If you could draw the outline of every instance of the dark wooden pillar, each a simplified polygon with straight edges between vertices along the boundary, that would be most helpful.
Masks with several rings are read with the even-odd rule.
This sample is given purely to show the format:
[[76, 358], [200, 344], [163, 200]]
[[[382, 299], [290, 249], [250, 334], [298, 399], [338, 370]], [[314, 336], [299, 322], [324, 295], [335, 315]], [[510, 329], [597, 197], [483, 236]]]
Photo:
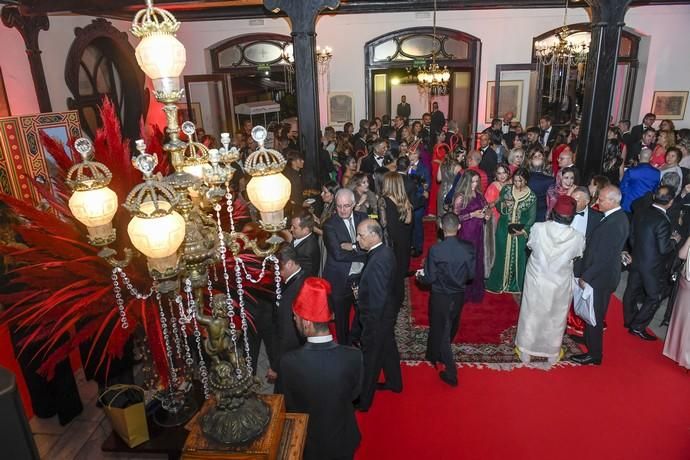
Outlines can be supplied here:
[[303, 174], [305, 188], [318, 188], [319, 174], [319, 154], [320, 150], [318, 90], [317, 70], [315, 58], [315, 25], [318, 14], [325, 8], [334, 9], [339, 6], [339, 0], [264, 0], [264, 7], [273, 12], [283, 11], [290, 19], [292, 32], [294, 59], [300, 146], [305, 157], [305, 166]]
[[577, 158], [577, 165], [586, 180], [590, 175], [601, 171], [609, 121], [610, 111], [614, 90], [614, 85], [618, 56], [618, 51], [626, 10], [631, 0], [586, 0], [591, 7], [592, 20], [591, 42], [587, 66], [584, 101], [580, 129]]
[[16, 28], [19, 32], [24, 40], [40, 111], [43, 112], [51, 112], [52, 108], [41, 57], [41, 51], [39, 48], [38, 37], [40, 30], [49, 30], [49, 18], [45, 15], [27, 16], [23, 16], [16, 5], [7, 5], [2, 8], [1, 15], [3, 24], [9, 28]]

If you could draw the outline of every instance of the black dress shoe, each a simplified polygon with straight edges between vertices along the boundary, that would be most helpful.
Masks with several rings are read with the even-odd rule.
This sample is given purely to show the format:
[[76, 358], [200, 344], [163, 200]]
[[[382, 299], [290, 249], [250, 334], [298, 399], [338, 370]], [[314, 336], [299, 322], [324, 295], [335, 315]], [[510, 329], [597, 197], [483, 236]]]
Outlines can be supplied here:
[[654, 335], [649, 333], [645, 330], [646, 331], [641, 331], [634, 329], [630, 328], [632, 329], [629, 329], [629, 333], [647, 341], [654, 341], [658, 338]]
[[395, 393], [399, 393], [402, 392], [402, 388], [397, 388], [390, 386], [386, 383], [382, 383], [378, 382], [376, 384], [376, 389], [378, 390], [387, 391], [391, 391]]
[[439, 376], [443, 382], [444, 382], [452, 387], [457, 387], [458, 383], [457, 378], [452, 378], [448, 376], [445, 372], [441, 371], [440, 373], [439, 371]]
[[569, 360], [578, 364], [585, 365], [593, 364], [594, 365], [600, 365], [602, 360], [596, 360], [589, 354], [585, 353], [585, 354], [574, 355], [569, 358]]

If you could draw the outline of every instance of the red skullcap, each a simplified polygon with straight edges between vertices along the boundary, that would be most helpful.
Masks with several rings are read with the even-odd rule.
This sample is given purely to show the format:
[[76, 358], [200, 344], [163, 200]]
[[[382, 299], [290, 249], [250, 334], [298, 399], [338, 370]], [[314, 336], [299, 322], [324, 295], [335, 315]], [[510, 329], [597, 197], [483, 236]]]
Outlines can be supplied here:
[[570, 217], [575, 215], [576, 209], [576, 201], [571, 197], [566, 195], [562, 195], [558, 197], [558, 198], [553, 208], [553, 211], [558, 214], [565, 217]]
[[319, 323], [325, 323], [330, 321], [332, 317], [328, 302], [328, 296], [331, 292], [331, 286], [329, 282], [322, 278], [314, 277], [307, 277], [293, 304], [293, 312], [298, 316], [309, 321]]

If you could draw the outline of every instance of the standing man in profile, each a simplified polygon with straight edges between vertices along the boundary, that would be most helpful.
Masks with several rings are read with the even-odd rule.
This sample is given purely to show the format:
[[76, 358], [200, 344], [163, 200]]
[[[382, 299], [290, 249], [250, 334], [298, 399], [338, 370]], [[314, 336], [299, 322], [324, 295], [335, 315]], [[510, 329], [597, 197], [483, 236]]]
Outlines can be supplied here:
[[622, 251], [629, 234], [629, 220], [620, 206], [621, 198], [620, 190], [614, 186], [608, 186], [603, 188], [598, 199], [599, 210], [605, 215], [599, 224], [592, 232], [587, 241], [582, 263], [582, 272], [580, 278], [580, 285], [583, 289], [587, 282], [593, 289], [593, 297], [596, 325], [585, 324], [584, 336], [588, 352], [583, 354], [574, 355], [569, 359], [579, 364], [591, 364], [600, 365], [602, 361], [603, 345], [603, 326], [611, 294], [615, 291], [620, 280]]
[[[399, 355], [394, 333], [397, 311], [394, 281], [396, 261], [393, 249], [383, 244], [383, 230], [379, 223], [371, 219], [366, 219], [357, 226], [357, 239], [361, 248], [369, 254], [357, 290], [360, 323], [362, 328], [360, 344], [364, 359], [364, 374], [362, 390], [357, 408], [365, 412], [371, 406], [376, 388], [396, 392], [402, 392], [402, 380]], [[377, 384], [382, 369], [385, 377], [385, 383]]]
[[356, 286], [367, 258], [367, 253], [357, 249], [356, 229], [359, 224], [368, 217], [365, 213], [354, 211], [355, 199], [354, 193], [349, 189], [343, 188], [338, 190], [335, 197], [336, 207], [336, 213], [323, 224], [323, 237], [327, 252], [327, 257], [323, 271], [323, 277], [332, 285], [332, 305], [334, 310], [337, 339], [340, 344], [350, 344], [350, 315], [351, 307], [354, 302], [352, 287]]
[[438, 135], [443, 129], [446, 123], [446, 119], [444, 113], [439, 110], [439, 104], [435, 100], [432, 104], [431, 121], [431, 145], [432, 147], [436, 144]]
[[[671, 222], [666, 212], [673, 204], [675, 192], [671, 187], [662, 186], [654, 193], [652, 205], [633, 214], [632, 230], [630, 236], [630, 244], [632, 248], [632, 260], [626, 289], [623, 297], [624, 315], [624, 325], [628, 328], [630, 333], [644, 340], [653, 341], [658, 337], [651, 333], [647, 329], [657, 310], [666, 290], [668, 273], [666, 266], [667, 260], [680, 240], [680, 235], [673, 232]], [[643, 305], [637, 310], [638, 301]]]
[[408, 125], [409, 119], [411, 113], [411, 109], [410, 104], [406, 102], [406, 96], [402, 94], [400, 103], [397, 106], [396, 115], [402, 119], [405, 125]]
[[457, 386], [457, 370], [451, 348], [451, 341], [458, 331], [461, 313], [464, 303], [464, 294], [465, 286], [475, 275], [475, 250], [472, 244], [456, 237], [461, 223], [455, 213], [446, 213], [441, 219], [441, 226], [445, 239], [430, 248], [423, 270], [418, 271], [417, 278], [420, 282], [431, 285], [431, 295], [429, 301], [429, 318], [430, 324], [426, 355], [426, 359], [435, 365], [440, 361], [446, 368], [438, 373], [441, 379], [450, 386]]
[[355, 416], [353, 402], [360, 394], [363, 368], [361, 352], [355, 348], [336, 344], [329, 331], [328, 324], [331, 314], [328, 302], [330, 287], [328, 281], [311, 276], [305, 282], [293, 305], [294, 321], [300, 333], [308, 341], [303, 346], [284, 355], [280, 367], [280, 374], [283, 379], [286, 411], [307, 413], [309, 417], [304, 456], [305, 460], [339, 460], [352, 459], [361, 439]]
[[303, 208], [291, 220], [290, 233], [293, 239], [292, 245], [296, 253], [299, 264], [305, 272], [306, 276], [318, 276], [321, 257], [319, 243], [316, 235], [313, 231], [314, 227], [314, 218], [312, 214]]

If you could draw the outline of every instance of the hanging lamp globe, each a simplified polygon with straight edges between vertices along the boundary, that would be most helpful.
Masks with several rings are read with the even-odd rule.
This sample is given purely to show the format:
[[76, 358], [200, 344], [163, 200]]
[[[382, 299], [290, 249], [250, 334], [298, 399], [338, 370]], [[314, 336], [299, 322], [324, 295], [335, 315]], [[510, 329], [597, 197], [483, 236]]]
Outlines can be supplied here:
[[291, 185], [289, 181], [282, 173], [287, 161], [280, 152], [270, 149], [265, 149], [264, 144], [267, 134], [266, 128], [257, 125], [252, 131], [252, 137], [259, 146], [258, 150], [249, 155], [244, 164], [244, 170], [253, 177], [247, 185], [247, 193], [251, 202], [259, 211], [261, 215], [260, 225], [267, 231], [274, 232], [284, 229], [286, 223], [283, 214], [283, 210], [289, 199], [291, 190]]
[[155, 91], [160, 94], [170, 95], [180, 92], [179, 78], [186, 64], [186, 51], [183, 44], [174, 36], [181, 24], [167, 11], [153, 6], [152, 0], [147, 0], [147, 7], [137, 13], [133, 21], [131, 29], [132, 34], [141, 39], [135, 50], [136, 59], [143, 72], [152, 80]]
[[116, 193], [108, 187], [113, 175], [106, 166], [101, 163], [89, 160], [93, 147], [91, 141], [85, 138], [78, 138], [74, 144], [74, 148], [82, 157], [82, 162], [70, 168], [67, 174], [66, 184], [72, 189], [73, 193], [69, 200], [68, 205], [72, 213], [77, 220], [86, 226], [90, 243], [97, 246], [104, 246], [113, 242], [116, 237], [116, 233], [112, 226], [112, 220], [117, 211], [118, 201]]

